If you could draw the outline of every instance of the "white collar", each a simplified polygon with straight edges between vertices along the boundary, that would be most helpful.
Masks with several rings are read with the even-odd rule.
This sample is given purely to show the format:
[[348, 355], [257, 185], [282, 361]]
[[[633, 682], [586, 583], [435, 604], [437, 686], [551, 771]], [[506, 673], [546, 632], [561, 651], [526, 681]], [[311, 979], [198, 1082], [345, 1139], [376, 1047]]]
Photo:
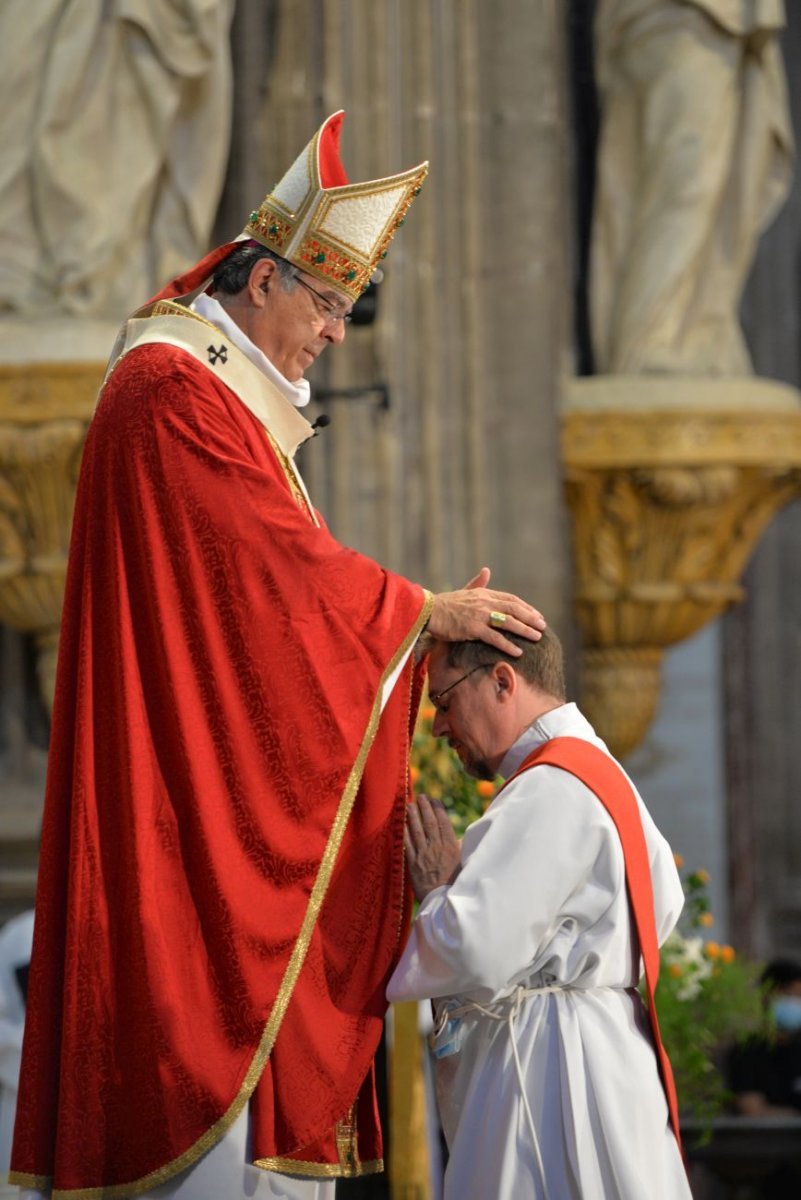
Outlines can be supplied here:
[[559, 706], [545, 713], [525, 729], [506, 753], [497, 772], [505, 779], [513, 775], [528, 755], [541, 745], [557, 737], [564, 736], [582, 737], [586, 739], [596, 741], [597, 737], [591, 725], [577, 708], [576, 704], [571, 702]]
[[203, 292], [190, 305], [190, 309], [212, 323], [234, 343], [238, 348], [281, 392], [284, 397], [297, 408], [305, 407], [310, 402], [310, 385], [304, 377], [295, 382], [287, 380], [257, 346], [251, 340], [215, 298]]

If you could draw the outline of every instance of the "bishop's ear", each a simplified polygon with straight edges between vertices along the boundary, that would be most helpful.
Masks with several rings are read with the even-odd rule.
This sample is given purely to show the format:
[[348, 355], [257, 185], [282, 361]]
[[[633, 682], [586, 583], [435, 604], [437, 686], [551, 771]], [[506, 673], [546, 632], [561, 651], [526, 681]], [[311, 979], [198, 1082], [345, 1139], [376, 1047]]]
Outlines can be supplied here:
[[249, 278], [249, 288], [251, 296], [254, 300], [268, 294], [272, 277], [275, 270], [275, 263], [267, 258], [262, 258], [254, 265]]

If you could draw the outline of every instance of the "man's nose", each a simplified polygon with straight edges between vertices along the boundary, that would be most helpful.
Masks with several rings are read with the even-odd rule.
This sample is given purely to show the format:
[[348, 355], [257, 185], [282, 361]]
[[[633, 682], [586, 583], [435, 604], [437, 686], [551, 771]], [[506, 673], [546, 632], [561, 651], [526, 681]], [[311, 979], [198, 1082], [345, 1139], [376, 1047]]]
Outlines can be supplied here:
[[442, 737], [447, 728], [447, 714], [438, 710], [437, 709], [432, 726], [432, 735], [436, 737]]
[[340, 320], [334, 320], [327, 325], [323, 332], [323, 336], [330, 342], [334, 344], [340, 344], [344, 341], [346, 333], [346, 325], [344, 321]]

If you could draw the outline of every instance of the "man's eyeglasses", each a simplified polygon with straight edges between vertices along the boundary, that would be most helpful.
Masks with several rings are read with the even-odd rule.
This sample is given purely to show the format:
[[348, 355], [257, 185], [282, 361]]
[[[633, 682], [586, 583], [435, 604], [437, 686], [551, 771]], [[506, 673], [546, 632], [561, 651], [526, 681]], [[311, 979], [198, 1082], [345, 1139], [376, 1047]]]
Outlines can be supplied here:
[[439, 709], [441, 698], [475, 673], [480, 670], [486, 669], [494, 665], [493, 663], [485, 663], [475, 667], [442, 690], [434, 693], [429, 693], [429, 699], [434, 706]]
[[351, 324], [352, 316], [350, 312], [346, 313], [340, 311], [336, 305], [296, 274], [293, 278], [314, 297], [314, 303], [319, 315], [325, 319], [326, 324], [334, 324], [341, 322], [345, 325]]

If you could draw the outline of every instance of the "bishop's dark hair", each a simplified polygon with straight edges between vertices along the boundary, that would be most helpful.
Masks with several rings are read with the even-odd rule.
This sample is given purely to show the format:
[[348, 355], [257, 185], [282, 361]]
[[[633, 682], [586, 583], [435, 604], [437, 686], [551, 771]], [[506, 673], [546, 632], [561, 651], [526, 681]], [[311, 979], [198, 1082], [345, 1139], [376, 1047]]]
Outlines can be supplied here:
[[276, 263], [278, 282], [287, 292], [294, 288], [295, 266], [269, 249], [253, 241], [245, 241], [236, 246], [217, 267], [213, 275], [213, 291], [234, 296], [246, 286], [254, 265], [261, 259], [267, 258]]

